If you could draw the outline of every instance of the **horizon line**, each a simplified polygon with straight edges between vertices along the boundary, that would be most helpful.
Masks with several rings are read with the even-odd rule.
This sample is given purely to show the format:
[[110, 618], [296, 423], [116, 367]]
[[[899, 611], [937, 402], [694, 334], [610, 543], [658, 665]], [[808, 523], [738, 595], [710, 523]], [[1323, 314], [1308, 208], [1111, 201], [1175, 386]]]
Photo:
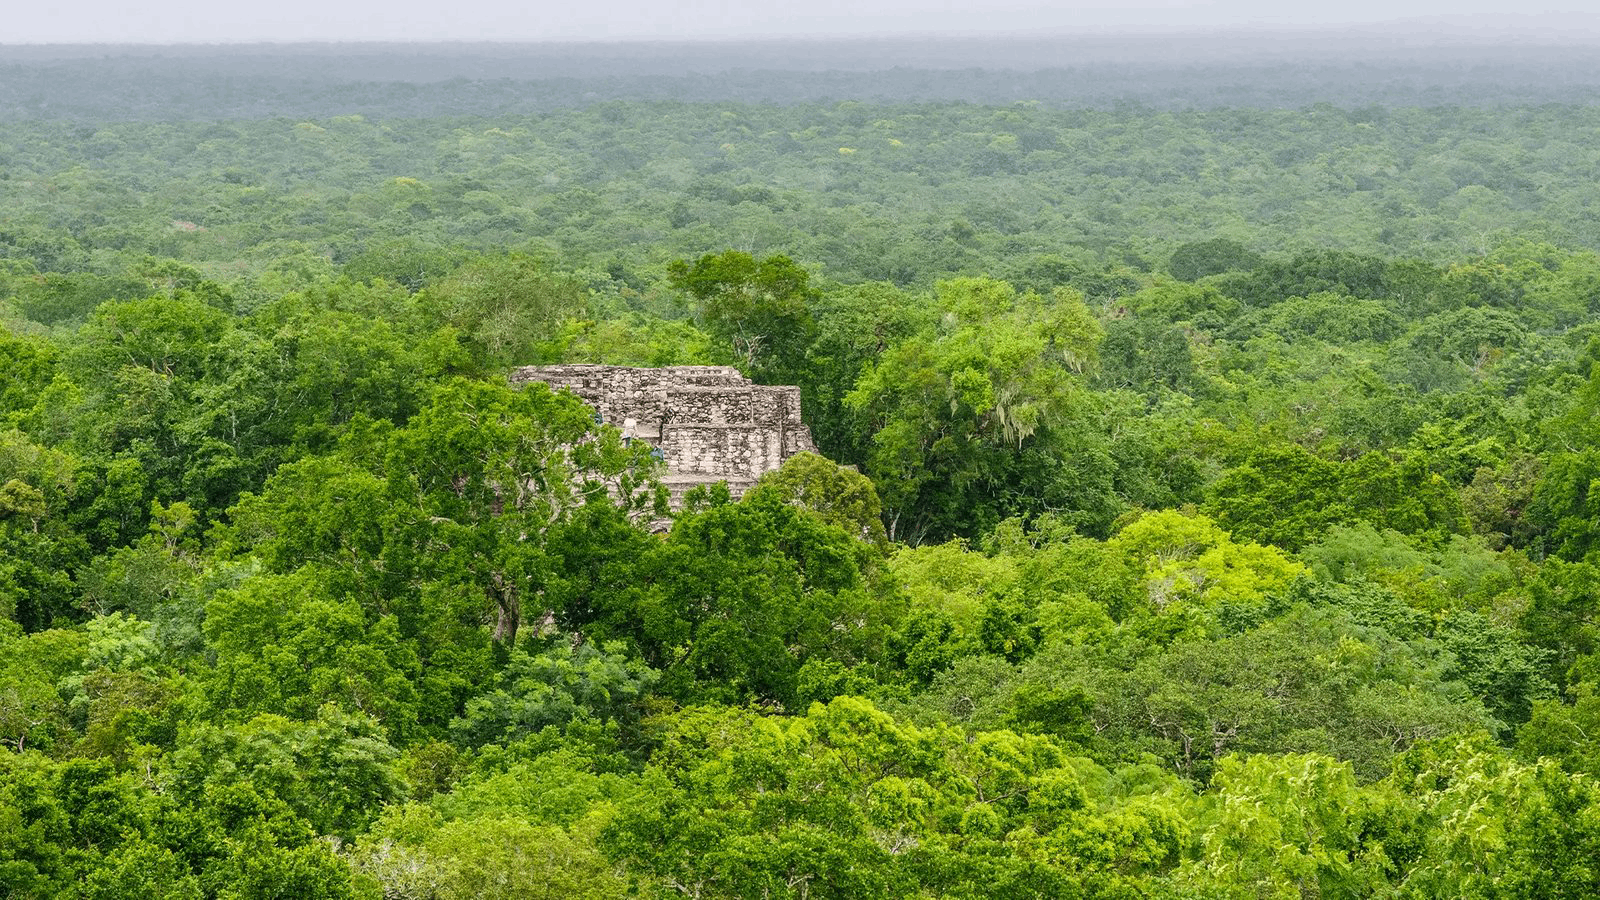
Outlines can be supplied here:
[[[1342, 23], [1240, 23], [1214, 27], [1106, 26], [1072, 29], [942, 30], [918, 31], [763, 33], [656, 36], [649, 35], [526, 37], [375, 38], [360, 37], [260, 37], [189, 40], [130, 39], [111, 41], [85, 40], [0, 40], [0, 48], [158, 47], [411, 46], [644, 46], [759, 43], [825, 43], [945, 41], [994, 41], [1041, 42], [1094, 39], [1251, 38], [1293, 38], [1332, 34], [1420, 40], [1437, 44], [1580, 46], [1600, 41], [1600, 14], [1556, 15], [1546, 13], [1523, 16], [1426, 16]], [[1572, 29], [1581, 21], [1588, 27]], [[1561, 21], [1559, 32], [1551, 25]]]

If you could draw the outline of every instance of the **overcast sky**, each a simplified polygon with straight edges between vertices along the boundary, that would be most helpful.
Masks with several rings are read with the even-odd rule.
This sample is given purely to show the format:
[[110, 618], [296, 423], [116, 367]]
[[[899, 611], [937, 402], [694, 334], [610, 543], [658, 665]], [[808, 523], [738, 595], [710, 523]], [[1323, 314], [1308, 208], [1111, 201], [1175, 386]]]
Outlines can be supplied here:
[[11, 4], [0, 22], [0, 43], [80, 42], [417, 41], [464, 40], [557, 41], [946, 34], [1069, 33], [1121, 31], [1272, 29], [1399, 22], [1406, 28], [1484, 28], [1486, 33], [1557, 37], [1574, 33], [1600, 34], [1600, 14], [1571, 1], [1554, 5], [1486, 0], [1137, 0], [1120, 4], [1074, 0], [998, 0], [992, 3], [951, 0], [491, 0], [55, 0]]

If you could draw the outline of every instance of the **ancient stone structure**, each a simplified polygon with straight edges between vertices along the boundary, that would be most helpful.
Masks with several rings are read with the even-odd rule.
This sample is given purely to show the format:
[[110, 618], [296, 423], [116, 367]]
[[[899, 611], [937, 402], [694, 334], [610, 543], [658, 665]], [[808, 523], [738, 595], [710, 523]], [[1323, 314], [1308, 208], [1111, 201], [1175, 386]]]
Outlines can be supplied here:
[[558, 390], [565, 388], [595, 407], [603, 422], [619, 427], [626, 439], [644, 440], [660, 451], [668, 471], [661, 481], [669, 488], [673, 510], [680, 509], [685, 493], [699, 485], [725, 481], [736, 499], [760, 477], [799, 452], [816, 452], [809, 430], [802, 422], [799, 387], [754, 385], [735, 368], [710, 366], [644, 368], [575, 364], [518, 368], [509, 376], [516, 386], [539, 380]]

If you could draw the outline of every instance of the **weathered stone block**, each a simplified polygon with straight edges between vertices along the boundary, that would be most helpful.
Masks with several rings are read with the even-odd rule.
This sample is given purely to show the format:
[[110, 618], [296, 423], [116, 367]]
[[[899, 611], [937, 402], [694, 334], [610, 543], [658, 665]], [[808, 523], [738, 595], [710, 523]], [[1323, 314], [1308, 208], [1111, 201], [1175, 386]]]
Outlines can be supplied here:
[[734, 497], [740, 496], [763, 474], [776, 468], [799, 452], [817, 452], [808, 428], [802, 422], [799, 387], [755, 385], [732, 367], [684, 366], [655, 369], [581, 364], [518, 368], [509, 377], [515, 386], [537, 381], [574, 393], [595, 408], [603, 421], [621, 429], [626, 438], [646, 441], [661, 450], [668, 472], [662, 481], [669, 489], [673, 509], [681, 508], [684, 495], [696, 485], [725, 481]]

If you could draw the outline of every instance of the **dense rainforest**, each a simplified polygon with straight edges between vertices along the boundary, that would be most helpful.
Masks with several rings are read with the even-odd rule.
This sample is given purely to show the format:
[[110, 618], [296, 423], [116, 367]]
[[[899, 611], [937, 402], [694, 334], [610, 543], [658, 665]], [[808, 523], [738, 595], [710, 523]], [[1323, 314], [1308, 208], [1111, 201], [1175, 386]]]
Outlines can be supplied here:
[[[1065, 69], [936, 68], [677, 71], [650, 60], [525, 63], [467, 50], [263, 56], [0, 52], [0, 306], [0, 895], [21, 898], [1013, 898], [1592, 897], [1600, 893], [1600, 458], [1600, 81], [1569, 52], [1482, 68], [1374, 57], [1354, 68], [1208, 59]], [[760, 383], [797, 384], [822, 456], [798, 455], [741, 498], [702, 488], [663, 533], [659, 461], [567, 394], [508, 386], [509, 367], [552, 362], [736, 365]], [[457, 95], [518, 108], [448, 110]], [[1187, 100], [1162, 105], [1151, 92], [1181, 81]]]

